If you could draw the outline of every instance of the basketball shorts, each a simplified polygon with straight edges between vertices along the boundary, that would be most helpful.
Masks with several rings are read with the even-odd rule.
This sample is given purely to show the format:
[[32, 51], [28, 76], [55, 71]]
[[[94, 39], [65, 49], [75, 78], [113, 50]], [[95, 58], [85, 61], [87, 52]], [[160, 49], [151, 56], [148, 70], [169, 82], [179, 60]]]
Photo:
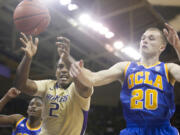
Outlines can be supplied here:
[[126, 128], [119, 132], [121, 133], [118, 135], [179, 135], [178, 131], [175, 127], [171, 126], [169, 121], [157, 122], [157, 121], [152, 123], [150, 122], [143, 122], [139, 124], [135, 124], [130, 122], [127, 122], [127, 128]]

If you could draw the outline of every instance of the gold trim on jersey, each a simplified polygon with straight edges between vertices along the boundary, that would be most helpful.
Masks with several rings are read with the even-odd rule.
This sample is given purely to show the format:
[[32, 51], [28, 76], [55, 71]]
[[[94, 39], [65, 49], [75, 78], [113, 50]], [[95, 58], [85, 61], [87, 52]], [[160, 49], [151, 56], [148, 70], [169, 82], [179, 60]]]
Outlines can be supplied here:
[[148, 66], [142, 63], [138, 62], [137, 61], [138, 66], [142, 65], [143, 66], [146, 68], [150, 68], [155, 66], [161, 63], [160, 61], [156, 62], [155, 64]]
[[168, 71], [167, 64], [164, 64], [166, 77], [169, 83], [169, 78]]
[[126, 73], [129, 66], [131, 62], [128, 62], [126, 66], [125, 65], [124, 74], [124, 78], [126, 75]]
[[20, 118], [17, 122], [16, 125], [16, 127], [17, 127], [21, 121], [25, 119], [25, 117]]
[[170, 81], [168, 70], [167, 64], [164, 64], [166, 76], [169, 83], [174, 86], [175, 82], [175, 79], [173, 77]]
[[28, 124], [28, 120], [27, 119], [26, 124], [27, 128], [32, 131], [35, 130], [39, 130], [41, 127], [42, 121], [39, 126], [35, 128], [31, 128]]

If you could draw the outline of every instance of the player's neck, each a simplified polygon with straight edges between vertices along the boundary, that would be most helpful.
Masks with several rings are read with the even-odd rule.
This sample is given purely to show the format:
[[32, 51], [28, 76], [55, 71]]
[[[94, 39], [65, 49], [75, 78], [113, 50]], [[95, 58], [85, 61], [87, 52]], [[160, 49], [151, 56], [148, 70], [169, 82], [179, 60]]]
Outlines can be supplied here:
[[154, 56], [150, 57], [143, 57], [142, 55], [140, 62], [141, 63], [147, 66], [150, 66], [155, 64], [159, 61], [159, 57], [155, 56], [153, 57]]
[[71, 83], [67, 84], [59, 83], [61, 82], [57, 81], [56, 86], [59, 88], [67, 89]]
[[30, 118], [29, 116], [27, 122], [30, 127], [32, 128], [36, 128], [40, 126], [41, 124], [41, 120], [42, 122], [41, 118], [37, 118], [37, 117], [30, 116]]

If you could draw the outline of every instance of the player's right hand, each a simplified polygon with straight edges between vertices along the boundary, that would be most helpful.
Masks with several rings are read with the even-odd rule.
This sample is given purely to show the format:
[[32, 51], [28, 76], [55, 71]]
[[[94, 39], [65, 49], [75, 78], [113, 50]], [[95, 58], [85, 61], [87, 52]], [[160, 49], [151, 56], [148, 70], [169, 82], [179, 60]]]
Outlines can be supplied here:
[[25, 46], [21, 48], [29, 58], [31, 58], [36, 54], [39, 41], [40, 40], [36, 37], [34, 41], [33, 40], [32, 36], [30, 35], [31, 36], [27, 36], [23, 33], [21, 33], [22, 37], [21, 36], [20, 40], [23, 44]]
[[13, 87], [9, 89], [6, 95], [8, 98], [14, 98], [18, 96], [21, 92], [15, 88]]
[[178, 35], [178, 34], [173, 27], [166, 23], [165, 24], [166, 28], [163, 29], [164, 35], [165, 35], [167, 39], [171, 46], [172, 45], [175, 49], [180, 48], [180, 39]]

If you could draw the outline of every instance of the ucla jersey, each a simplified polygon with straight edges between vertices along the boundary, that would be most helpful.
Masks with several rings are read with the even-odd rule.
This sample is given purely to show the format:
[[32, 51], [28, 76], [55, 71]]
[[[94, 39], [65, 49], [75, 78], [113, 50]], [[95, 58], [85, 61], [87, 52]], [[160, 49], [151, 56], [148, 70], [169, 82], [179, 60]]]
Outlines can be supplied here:
[[23, 117], [16, 123], [16, 127], [12, 134], [13, 135], [38, 135], [40, 133], [41, 129], [41, 127], [40, 126], [36, 128], [30, 128], [27, 122], [28, 119]]
[[158, 63], [152, 66], [147, 67], [139, 63], [134, 62], [130, 62], [127, 66], [125, 70], [125, 78], [122, 89], [120, 97], [123, 107], [123, 113], [126, 121], [131, 123], [144, 124], [143, 121], [145, 122], [158, 121], [163, 121], [167, 122], [171, 118], [175, 111], [173, 85], [169, 82], [167, 65], [166, 64], [162, 62], [158, 62]]

